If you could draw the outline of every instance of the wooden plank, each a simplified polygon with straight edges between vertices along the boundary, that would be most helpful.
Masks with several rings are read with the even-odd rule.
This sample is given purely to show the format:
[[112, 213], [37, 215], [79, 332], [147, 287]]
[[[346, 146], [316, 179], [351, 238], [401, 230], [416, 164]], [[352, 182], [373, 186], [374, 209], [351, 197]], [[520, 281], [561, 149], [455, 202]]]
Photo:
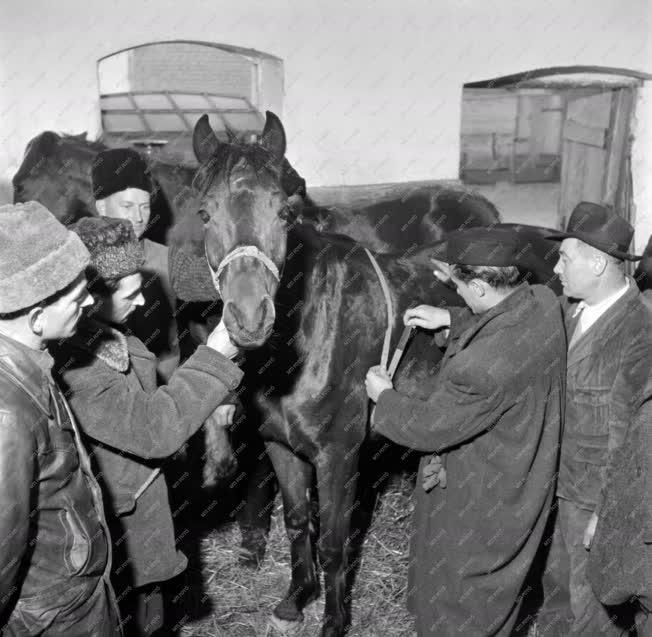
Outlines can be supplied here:
[[[609, 145], [604, 192], [604, 201], [614, 205], [617, 201], [619, 192], [623, 187], [624, 180], [628, 178], [626, 169], [627, 164], [626, 159], [629, 148], [629, 133], [634, 100], [634, 89], [625, 88], [615, 92], [612, 130], [611, 135], [611, 141]], [[629, 210], [624, 211], [629, 217]]]
[[606, 147], [607, 130], [604, 128], [599, 128], [586, 125], [572, 119], [568, 119], [564, 124], [563, 138], [566, 140], [602, 149]]
[[597, 128], [608, 128], [610, 124], [611, 108], [611, 101], [612, 97], [611, 90], [599, 93], [575, 98], [569, 100], [567, 108], [567, 119], [571, 119], [585, 125]]

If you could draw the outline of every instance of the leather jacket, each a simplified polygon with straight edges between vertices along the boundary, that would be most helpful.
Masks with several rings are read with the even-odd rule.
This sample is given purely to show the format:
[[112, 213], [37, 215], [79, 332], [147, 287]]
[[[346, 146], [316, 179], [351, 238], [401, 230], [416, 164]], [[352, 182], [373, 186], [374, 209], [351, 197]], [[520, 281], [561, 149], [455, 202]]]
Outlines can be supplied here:
[[79, 585], [103, 578], [108, 582], [111, 556], [100, 488], [91, 472], [89, 458], [79, 441], [79, 432], [61, 392], [52, 380], [48, 369], [52, 361], [47, 351], [39, 352], [0, 334], [0, 615], [4, 616], [23, 603], [33, 606], [43, 599], [43, 606], [67, 602], [68, 593]]

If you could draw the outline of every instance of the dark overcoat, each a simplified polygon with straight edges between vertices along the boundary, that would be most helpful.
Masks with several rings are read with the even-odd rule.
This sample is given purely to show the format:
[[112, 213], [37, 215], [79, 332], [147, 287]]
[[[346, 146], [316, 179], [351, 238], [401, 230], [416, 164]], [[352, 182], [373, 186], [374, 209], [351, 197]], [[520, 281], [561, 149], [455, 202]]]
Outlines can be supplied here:
[[416, 614], [419, 637], [507, 635], [512, 631], [519, 606], [518, 597], [539, 545], [554, 495], [564, 401], [566, 342], [560, 303], [547, 287], [522, 285], [494, 308], [476, 317], [467, 310], [451, 309], [452, 322], [447, 350], [430, 395], [425, 401], [385, 389], [378, 399], [374, 421], [375, 430], [400, 444], [422, 452], [445, 452], [448, 483], [446, 488], [436, 487], [427, 494], [422, 487], [421, 468], [416, 487], [416, 503], [410, 567], [410, 607]]
[[86, 437], [105, 496], [116, 554], [114, 571], [128, 569], [130, 584], [134, 587], [169, 579], [186, 569], [187, 559], [176, 549], [172, 514], [170, 508], [166, 481], [160, 469], [161, 461], [177, 451], [225, 398], [240, 382], [243, 373], [234, 363], [215, 351], [203, 345], [170, 377], [169, 384], [156, 388], [157, 359], [136, 337], [124, 335], [113, 328], [86, 319], [81, 322], [77, 334], [55, 350], [56, 370], [75, 416]]

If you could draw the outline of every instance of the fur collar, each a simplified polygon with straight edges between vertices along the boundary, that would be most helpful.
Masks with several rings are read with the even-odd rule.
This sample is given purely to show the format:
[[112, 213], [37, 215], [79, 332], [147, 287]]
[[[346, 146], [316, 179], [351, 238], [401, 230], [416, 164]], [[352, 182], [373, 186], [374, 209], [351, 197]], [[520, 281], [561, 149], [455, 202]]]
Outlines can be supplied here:
[[76, 334], [73, 341], [83, 350], [91, 354], [113, 369], [123, 373], [129, 369], [129, 353], [127, 339], [125, 335], [116, 329], [102, 322], [87, 317], [81, 320]]

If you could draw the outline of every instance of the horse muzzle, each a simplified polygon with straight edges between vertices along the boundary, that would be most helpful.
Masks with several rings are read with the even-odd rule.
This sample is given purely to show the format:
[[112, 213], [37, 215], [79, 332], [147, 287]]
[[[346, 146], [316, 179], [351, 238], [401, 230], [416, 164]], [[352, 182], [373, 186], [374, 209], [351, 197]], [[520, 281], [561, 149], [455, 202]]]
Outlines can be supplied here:
[[223, 319], [234, 345], [244, 349], [254, 349], [263, 345], [271, 334], [275, 320], [275, 310], [273, 302], [269, 296], [264, 296], [260, 302], [256, 303], [244, 300], [236, 301], [227, 301], [224, 306], [223, 313]]

